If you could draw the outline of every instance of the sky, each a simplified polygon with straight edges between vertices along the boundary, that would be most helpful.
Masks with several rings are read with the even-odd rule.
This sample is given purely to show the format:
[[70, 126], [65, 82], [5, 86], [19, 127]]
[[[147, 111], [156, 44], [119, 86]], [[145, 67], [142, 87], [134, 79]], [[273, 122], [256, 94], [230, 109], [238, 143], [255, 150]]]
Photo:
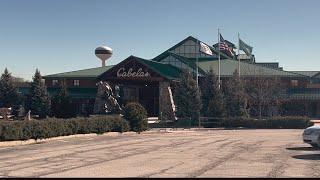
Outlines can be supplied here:
[[95, 48], [101, 45], [107, 45], [113, 49], [113, 56], [107, 61], [107, 65], [117, 64], [129, 56], [133, 55], [147, 59], [151, 59], [187, 37], [191, 35], [206, 43], [211, 45], [217, 42], [217, 32], [218, 28], [225, 39], [237, 44], [237, 32], [247, 44], [251, 45], [257, 62], [272, 62], [276, 61], [286, 70], [320, 70], [320, 59], [317, 54], [320, 50], [318, 44], [320, 40], [320, 20], [320, 0], [270, 0], [266, 1], [248, 0], [231, 0], [227, 1], [219, 0], [56, 0], [52, 1], [46, 0], [0, 0], [0, 72], [2, 73], [6, 67], [14, 75], [30, 80], [37, 67], [43, 75], [96, 67], [101, 66], [101, 62], [94, 54]]

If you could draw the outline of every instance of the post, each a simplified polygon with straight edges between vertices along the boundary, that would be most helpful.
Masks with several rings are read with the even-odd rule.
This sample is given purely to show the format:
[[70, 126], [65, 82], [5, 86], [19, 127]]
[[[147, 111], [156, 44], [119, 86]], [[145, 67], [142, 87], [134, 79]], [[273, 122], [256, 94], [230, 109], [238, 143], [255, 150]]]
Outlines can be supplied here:
[[197, 80], [196, 78], [197, 87], [199, 87], [199, 84], [198, 75], [199, 77], [198, 72], [198, 56], [197, 54], [196, 63], [196, 76]]
[[[198, 90], [199, 88], [198, 73], [198, 58], [200, 54], [200, 46], [198, 38], [197, 38], [196, 53], [196, 82]], [[198, 122], [199, 120], [198, 125], [200, 129], [200, 117], [198, 117]], [[199, 48], [197, 48], [198, 45]]]
[[[197, 86], [198, 88], [198, 55], [199, 57], [198, 53], [200, 53], [200, 47], [198, 37], [197, 39], [197, 43], [195, 47], [196, 47], [196, 80]], [[199, 46], [199, 50], [197, 47], [197, 46]]]
[[238, 75], [240, 79], [240, 55], [239, 57], [240, 53], [240, 35], [238, 31]]
[[221, 82], [220, 69], [220, 32], [218, 27], [218, 86], [219, 90], [221, 86]]

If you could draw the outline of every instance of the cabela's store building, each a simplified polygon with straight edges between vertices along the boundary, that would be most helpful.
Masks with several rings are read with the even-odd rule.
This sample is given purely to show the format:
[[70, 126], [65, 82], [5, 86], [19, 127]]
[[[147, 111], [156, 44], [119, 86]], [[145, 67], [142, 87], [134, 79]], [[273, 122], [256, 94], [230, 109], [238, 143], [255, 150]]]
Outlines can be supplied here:
[[[190, 36], [152, 59], [145, 59], [134, 56], [130, 56], [114, 66], [106, 66], [69, 72], [55, 74], [44, 76], [45, 81], [49, 94], [53, 95], [58, 92], [62, 83], [66, 85], [79, 114], [89, 111], [89, 113], [93, 113], [93, 108], [97, 90], [96, 83], [100, 81], [107, 81], [113, 86], [118, 85], [120, 88], [119, 99], [120, 105], [124, 105], [128, 102], [133, 101], [139, 101], [146, 109], [149, 116], [170, 119], [174, 119], [174, 84], [179, 83], [180, 73], [185, 69], [195, 73], [198, 65], [199, 81], [212, 68], [215, 73], [218, 74], [218, 52], [215, 45], [211, 46], [207, 44], [213, 53], [213, 55], [205, 54], [199, 51], [199, 41], [193, 37]], [[244, 54], [239, 55], [240, 61], [241, 77], [252, 77], [258, 75], [268, 77], [277, 77], [286, 88], [284, 97], [292, 107], [288, 109], [287, 115], [307, 115], [311, 117], [320, 117], [320, 71], [286, 71], [276, 62], [257, 63], [254, 56], [249, 57]], [[227, 79], [231, 77], [238, 67], [238, 61], [230, 57], [225, 53], [221, 52], [220, 70], [222, 83]], [[272, 107], [268, 113], [276, 114], [279, 112]], [[235, 48], [234, 44], [227, 41], [229, 47]], [[196, 57], [198, 57], [198, 63], [196, 63]]]

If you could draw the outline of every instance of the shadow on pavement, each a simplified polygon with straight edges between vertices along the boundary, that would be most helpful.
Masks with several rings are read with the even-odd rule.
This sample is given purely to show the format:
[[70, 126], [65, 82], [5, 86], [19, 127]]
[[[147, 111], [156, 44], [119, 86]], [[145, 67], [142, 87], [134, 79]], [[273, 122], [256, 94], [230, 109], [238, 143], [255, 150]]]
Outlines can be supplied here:
[[289, 148], [285, 148], [288, 150], [304, 151], [313, 151], [320, 150], [312, 147], [291, 147]]
[[292, 158], [306, 160], [320, 160], [320, 154], [307, 154], [305, 155], [298, 155], [292, 156]]

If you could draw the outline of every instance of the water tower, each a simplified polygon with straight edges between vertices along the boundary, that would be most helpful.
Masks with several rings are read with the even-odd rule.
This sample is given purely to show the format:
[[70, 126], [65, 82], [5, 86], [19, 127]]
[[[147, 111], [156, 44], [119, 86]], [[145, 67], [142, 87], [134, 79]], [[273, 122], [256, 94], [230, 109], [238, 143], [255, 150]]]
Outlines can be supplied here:
[[99, 46], [101, 47], [97, 47], [95, 50], [95, 54], [102, 62], [102, 67], [106, 66], [105, 65], [106, 60], [110, 58], [112, 55], [113, 54], [113, 50], [109, 47], [105, 46]]

